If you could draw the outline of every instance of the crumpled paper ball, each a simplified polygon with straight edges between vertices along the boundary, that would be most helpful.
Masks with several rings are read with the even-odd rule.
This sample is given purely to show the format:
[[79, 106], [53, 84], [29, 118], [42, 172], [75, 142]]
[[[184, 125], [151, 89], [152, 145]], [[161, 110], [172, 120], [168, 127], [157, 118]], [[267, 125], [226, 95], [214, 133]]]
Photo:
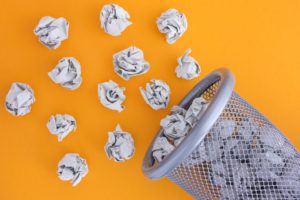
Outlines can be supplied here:
[[189, 129], [189, 127], [186, 121], [185, 120], [185, 115], [186, 111], [183, 109], [177, 106], [174, 106], [172, 109], [172, 113], [161, 120], [160, 125], [163, 129], [164, 131], [163, 133], [169, 138], [171, 138], [175, 140], [185, 136], [187, 133]]
[[98, 95], [99, 99], [103, 106], [104, 106], [112, 110], [115, 110], [119, 112], [123, 111], [125, 107], [122, 104], [126, 97], [124, 94], [124, 92], [125, 88], [120, 88], [118, 85], [118, 84], [111, 80], [107, 81], [109, 82], [105, 82], [98, 84]]
[[149, 106], [155, 110], [163, 109], [167, 107], [170, 99], [170, 88], [167, 83], [161, 80], [152, 79], [149, 83], [146, 84], [146, 90], [145, 90], [141, 87], [140, 86], [140, 91], [145, 101]]
[[132, 46], [119, 52], [113, 55], [113, 63], [115, 72], [122, 78], [125, 80], [129, 80], [131, 77], [140, 75], [146, 73], [149, 69], [150, 67], [148, 62], [144, 60], [144, 55], [142, 50], [134, 46]]
[[197, 61], [193, 58], [189, 56], [191, 49], [189, 49], [179, 58], [178, 59], [178, 66], [177, 66], [175, 71], [178, 78], [182, 78], [188, 80], [190, 80], [194, 78], [199, 76], [201, 71], [200, 66]]
[[48, 75], [54, 83], [59, 84], [63, 87], [68, 89], [73, 90], [77, 89], [81, 84], [82, 82], [81, 71], [81, 67], [79, 61], [72, 57], [63, 57], [59, 62], [54, 69], [49, 72]]
[[168, 140], [166, 137], [162, 136], [161, 136], [157, 138], [156, 139], [153, 144], [152, 151], [152, 155], [153, 157], [157, 162], [161, 162], [166, 156], [172, 152], [175, 148]]
[[35, 102], [35, 98], [34, 93], [32, 89], [29, 85], [22, 83], [18, 82], [14, 82], [11, 86], [9, 91], [6, 96], [5, 105], [6, 110], [10, 113], [15, 116], [22, 116], [30, 112], [32, 104]]
[[58, 139], [59, 142], [63, 140], [70, 132], [75, 131], [76, 127], [76, 121], [74, 117], [68, 114], [63, 114], [65, 115], [60, 114], [56, 114], [51, 116], [47, 124], [47, 127], [51, 134], [55, 135], [59, 138]]
[[60, 179], [64, 181], [71, 181], [72, 185], [75, 186], [82, 180], [82, 178], [86, 176], [88, 172], [88, 167], [85, 159], [81, 158], [78, 153], [68, 153], [64, 155], [64, 157], [59, 161], [58, 165], [58, 169], [57, 172]]
[[109, 132], [108, 135], [108, 140], [105, 146], [105, 151], [109, 159], [114, 159], [114, 161], [119, 162], [124, 162], [125, 160], [129, 160], [133, 155], [135, 151], [134, 141], [130, 133], [126, 132], [122, 130], [119, 124], [118, 124], [115, 130], [116, 131]]
[[133, 23], [129, 21], [130, 16], [127, 11], [123, 9], [123, 8], [116, 4], [108, 4], [104, 5], [100, 13], [100, 18], [101, 28], [103, 28], [105, 32], [113, 36], [119, 36], [128, 26], [132, 24]]
[[34, 34], [39, 37], [39, 41], [44, 45], [50, 49], [55, 49], [57, 48], [62, 44], [60, 43], [68, 38], [69, 24], [66, 19], [62, 17], [58, 18], [54, 18], [49, 16], [46, 16], [41, 18], [38, 24], [34, 30]]
[[195, 98], [190, 106], [187, 111], [185, 115], [185, 119], [188, 124], [192, 127], [194, 127], [207, 108], [208, 106], [208, 101], [207, 101], [202, 97], [197, 97], [199, 98]]
[[165, 34], [166, 36], [166, 41], [170, 44], [172, 44], [176, 42], [176, 40], [180, 38], [187, 29], [187, 25], [188, 27], [186, 16], [175, 9], [168, 9], [166, 12], [162, 13], [160, 17], [157, 20], [157, 26], [160, 32]]

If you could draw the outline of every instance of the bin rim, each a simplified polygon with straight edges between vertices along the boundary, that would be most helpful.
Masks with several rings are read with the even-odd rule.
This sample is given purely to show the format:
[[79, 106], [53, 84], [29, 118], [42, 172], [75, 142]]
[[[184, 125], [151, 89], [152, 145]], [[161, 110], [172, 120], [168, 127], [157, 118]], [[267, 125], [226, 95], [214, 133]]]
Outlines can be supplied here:
[[162, 128], [160, 128], [147, 150], [143, 160], [142, 169], [144, 175], [151, 179], [159, 179], [167, 175], [190, 155], [208, 133], [213, 125], [217, 120], [221, 114], [228, 102], [231, 97], [233, 90], [235, 80], [233, 75], [230, 70], [225, 68], [221, 68], [212, 72], [206, 76], [194, 86], [184, 98], [180, 102], [178, 106], [182, 107], [186, 107], [195, 97], [198, 97], [212, 85], [217, 82], [219, 82], [218, 88], [214, 96], [209, 104], [207, 108], [195, 126], [190, 130], [188, 134], [180, 144], [168, 155], [160, 162], [153, 165], [152, 151], [151, 153], [153, 144], [157, 137], [161, 135], [162, 131]]

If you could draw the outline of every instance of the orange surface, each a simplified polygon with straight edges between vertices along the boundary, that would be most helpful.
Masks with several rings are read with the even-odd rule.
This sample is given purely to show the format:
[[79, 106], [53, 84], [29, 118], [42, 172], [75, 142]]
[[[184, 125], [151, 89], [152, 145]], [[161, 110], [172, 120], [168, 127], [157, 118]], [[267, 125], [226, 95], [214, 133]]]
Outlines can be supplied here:
[[[16, 81], [25, 82], [31, 85], [35, 92], [37, 101], [33, 106], [31, 113], [23, 117], [14, 117], [5, 111], [4, 106], [0, 106], [0, 130], [1, 134], [0, 147], [1, 165], [0, 200], [63, 200], [118, 199], [173, 200], [192, 199], [189, 195], [168, 180], [151, 181], [144, 177], [141, 171], [141, 162], [146, 149], [159, 126], [160, 119], [168, 113], [171, 106], [177, 103], [197, 81], [212, 70], [222, 66], [228, 66], [236, 76], [235, 90], [278, 126], [296, 146], [300, 150], [299, 127], [300, 111], [300, 11], [300, 2], [296, 0], [282, 1], [267, 0], [237, 1], [164, 1], [160, 0], [146, 1], [115, 1], [131, 13], [133, 24], [119, 37], [113, 37], [106, 34], [100, 29], [98, 15], [105, 1], [95, 0], [82, 1], [62, 0], [41, 1], [35, 0], [20, 1], [12, 0], [2, 0], [0, 8], [1, 21], [0, 42], [0, 100], [3, 104], [6, 94], [12, 82]], [[145, 56], [152, 66], [147, 74], [132, 79], [126, 82], [114, 73], [112, 65], [112, 54], [130, 45], [135, 45], [144, 50]], [[56, 17], [64, 16], [70, 23], [69, 39], [56, 50], [52, 51], [41, 45], [33, 33], [33, 29], [44, 14]], [[124, 130], [131, 132], [136, 141], [136, 153], [132, 160], [122, 163], [116, 163], [107, 159], [103, 149], [108, 131], [113, 130], [119, 121]], [[47, 76], [47, 72], [53, 68], [60, 58], [66, 56], [74, 56], [82, 63], [83, 83], [80, 88], [74, 91], [67, 90], [53, 83]], [[155, 22], [160, 13], [171, 7], [177, 8], [186, 14], [189, 26], [188, 31], [173, 45], [166, 44], [163, 35], [158, 32]], [[73, 188], [69, 183], [60, 181], [56, 176], [57, 163], [66, 152], [77, 152], [87, 159], [90, 172], [77, 187]], [[153, 111], [143, 100], [138, 90], [139, 86], [143, 86], [152, 78], [159, 78], [168, 82], [172, 90], [170, 105], [167, 110]], [[111, 79], [126, 87], [125, 109], [121, 114], [101, 106], [97, 98], [97, 83]], [[78, 129], [59, 144], [56, 137], [50, 134], [46, 128], [48, 117], [55, 113], [69, 113], [75, 116], [78, 122]], [[177, 79], [174, 73], [177, 58], [189, 47], [193, 49], [192, 54], [201, 64], [203, 72], [199, 78], [189, 81]]]

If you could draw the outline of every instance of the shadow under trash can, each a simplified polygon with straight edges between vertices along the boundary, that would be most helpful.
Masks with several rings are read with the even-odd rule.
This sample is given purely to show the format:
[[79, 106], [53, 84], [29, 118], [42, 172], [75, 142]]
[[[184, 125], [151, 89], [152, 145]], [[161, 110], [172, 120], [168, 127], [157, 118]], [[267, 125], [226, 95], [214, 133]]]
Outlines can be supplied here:
[[179, 104], [180, 107], [187, 109], [190, 105], [194, 98], [201, 96], [210, 103], [203, 114], [181, 143], [168, 155], [159, 163], [155, 162], [151, 151], [155, 139], [161, 135], [163, 130], [160, 129], [149, 148], [144, 158], [142, 169], [145, 175], [151, 179], [158, 179], [166, 176], [197, 199], [207, 200], [244, 200], [248, 199], [293, 200], [300, 199], [300, 155], [291, 143], [275, 126], [237, 94], [233, 90], [234, 82], [234, 78], [231, 72], [226, 69], [220, 69], [213, 72], [207, 76], [195, 86]]

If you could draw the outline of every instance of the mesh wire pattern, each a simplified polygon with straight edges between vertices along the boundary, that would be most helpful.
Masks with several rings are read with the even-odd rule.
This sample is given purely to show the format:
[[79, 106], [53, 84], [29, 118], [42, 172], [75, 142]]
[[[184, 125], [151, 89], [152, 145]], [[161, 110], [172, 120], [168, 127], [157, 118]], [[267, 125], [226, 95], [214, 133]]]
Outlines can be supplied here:
[[[192, 195], [197, 199], [206, 200], [244, 200], [249, 199], [258, 200], [262, 199], [271, 200], [292, 200], [300, 199], [300, 156], [298, 152], [282, 133], [271, 123], [244, 100], [234, 92], [231, 97], [222, 113], [209, 132], [194, 151], [179, 165], [175, 168], [167, 175], [170, 179]], [[218, 83], [216, 83], [206, 90], [202, 96], [208, 100], [213, 97], [218, 87]]]

